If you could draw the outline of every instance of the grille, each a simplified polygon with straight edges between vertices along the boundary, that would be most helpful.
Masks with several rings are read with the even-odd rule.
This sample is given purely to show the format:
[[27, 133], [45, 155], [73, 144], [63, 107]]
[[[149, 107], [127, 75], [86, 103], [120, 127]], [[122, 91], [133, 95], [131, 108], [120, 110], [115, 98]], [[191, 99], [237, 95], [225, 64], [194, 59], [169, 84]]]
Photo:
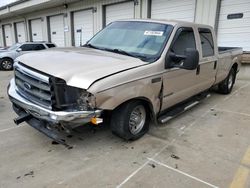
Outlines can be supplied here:
[[46, 108], [51, 109], [52, 109], [52, 89], [49, 82], [49, 77], [29, 69], [19, 64], [15, 66], [15, 72], [14, 70], [15, 77], [15, 81], [17, 88], [17, 92], [25, 98], [33, 102], [34, 103]]

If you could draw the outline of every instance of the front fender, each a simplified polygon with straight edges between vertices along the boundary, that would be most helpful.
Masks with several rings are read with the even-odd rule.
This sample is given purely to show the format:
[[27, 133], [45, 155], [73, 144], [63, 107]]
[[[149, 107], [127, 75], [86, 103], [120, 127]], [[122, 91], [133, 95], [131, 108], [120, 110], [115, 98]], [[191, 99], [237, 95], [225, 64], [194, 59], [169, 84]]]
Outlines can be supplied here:
[[153, 110], [156, 115], [159, 112], [160, 108], [160, 102], [159, 95], [161, 88], [162, 83], [162, 79], [158, 82], [152, 83], [153, 76], [149, 78], [145, 78], [140, 80], [134, 81], [127, 83], [98, 92], [95, 96], [96, 96], [96, 104], [98, 108], [106, 110], [112, 110], [116, 108], [120, 105], [127, 101], [134, 99], [143, 98], [145, 99], [152, 104]]

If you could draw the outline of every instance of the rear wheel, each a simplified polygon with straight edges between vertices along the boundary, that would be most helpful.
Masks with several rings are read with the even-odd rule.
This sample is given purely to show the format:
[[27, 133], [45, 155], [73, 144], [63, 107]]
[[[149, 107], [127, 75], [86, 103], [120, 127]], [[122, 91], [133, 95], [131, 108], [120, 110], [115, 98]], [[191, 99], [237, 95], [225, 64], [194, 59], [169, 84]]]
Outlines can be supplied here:
[[9, 58], [3, 58], [0, 62], [0, 67], [1, 69], [6, 71], [11, 70], [13, 70], [13, 60]]
[[149, 127], [150, 118], [149, 117], [149, 112], [145, 105], [140, 101], [131, 101], [129, 102], [124, 104], [114, 111], [112, 115], [111, 124], [111, 128], [112, 132], [120, 137], [125, 139], [128, 140], [135, 140], [141, 137], [148, 131]]
[[218, 86], [218, 91], [223, 94], [227, 94], [231, 93], [232, 90], [234, 85], [236, 76], [236, 72], [235, 69], [232, 68], [229, 73], [225, 80], [221, 82]]

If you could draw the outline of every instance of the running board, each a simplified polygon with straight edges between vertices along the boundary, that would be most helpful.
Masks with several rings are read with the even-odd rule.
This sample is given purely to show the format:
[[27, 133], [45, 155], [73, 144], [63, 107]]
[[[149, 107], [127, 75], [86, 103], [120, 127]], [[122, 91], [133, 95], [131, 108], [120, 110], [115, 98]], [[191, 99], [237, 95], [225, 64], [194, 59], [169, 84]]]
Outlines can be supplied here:
[[181, 114], [189, 110], [200, 103], [200, 101], [211, 96], [210, 94], [206, 93], [199, 95], [195, 97], [194, 97], [188, 101], [179, 105], [175, 107], [163, 114], [158, 118], [158, 122], [163, 124], [164, 123], [165, 123], [176, 117]]

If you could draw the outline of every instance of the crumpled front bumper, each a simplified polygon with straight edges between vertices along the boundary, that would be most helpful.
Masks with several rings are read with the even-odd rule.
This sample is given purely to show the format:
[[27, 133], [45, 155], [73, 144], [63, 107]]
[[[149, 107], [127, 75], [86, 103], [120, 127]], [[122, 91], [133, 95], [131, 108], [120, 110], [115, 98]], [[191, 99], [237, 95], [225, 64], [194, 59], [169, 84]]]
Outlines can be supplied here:
[[19, 108], [23, 109], [25, 111], [38, 119], [53, 123], [65, 123], [75, 125], [73, 124], [85, 123], [90, 122], [92, 117], [100, 117], [102, 110], [88, 111], [75, 111], [71, 112], [63, 111], [52, 111], [48, 109], [42, 107], [31, 102], [25, 98], [23, 97], [17, 92], [18, 90], [16, 87], [14, 79], [12, 79], [8, 87], [8, 94], [10, 99], [13, 104]]

